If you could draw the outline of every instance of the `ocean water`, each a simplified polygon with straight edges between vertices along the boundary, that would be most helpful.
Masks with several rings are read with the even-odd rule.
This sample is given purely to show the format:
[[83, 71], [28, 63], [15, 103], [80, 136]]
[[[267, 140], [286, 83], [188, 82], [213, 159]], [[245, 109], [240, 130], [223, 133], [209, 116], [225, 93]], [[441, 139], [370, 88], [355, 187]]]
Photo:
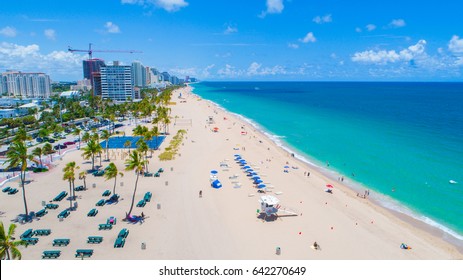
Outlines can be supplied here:
[[[323, 168], [327, 172], [342, 176], [361, 192], [368, 187], [383, 206], [405, 213], [441, 229], [459, 239], [463, 238], [463, 83], [371, 83], [349, 82], [203, 82], [193, 85], [194, 93], [221, 106], [230, 112], [238, 114], [254, 123], [278, 143], [300, 156], [305, 160]], [[449, 184], [452, 179], [458, 184]]]

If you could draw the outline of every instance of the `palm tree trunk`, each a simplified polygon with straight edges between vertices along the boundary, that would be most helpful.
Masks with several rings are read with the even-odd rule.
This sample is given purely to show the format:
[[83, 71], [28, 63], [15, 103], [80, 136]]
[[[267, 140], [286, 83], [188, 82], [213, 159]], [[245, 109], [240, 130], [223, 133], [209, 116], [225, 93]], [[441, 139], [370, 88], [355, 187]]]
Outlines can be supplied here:
[[109, 141], [109, 137], [106, 141], [106, 156], [108, 162], [109, 160], [109, 147], [108, 149]]
[[73, 197], [72, 195], [74, 201], [75, 199], [76, 201], [75, 188], [75, 180], [72, 180], [72, 191]]
[[40, 167], [42, 170], [43, 166], [41, 156], [39, 156], [40, 163], [41, 167]]
[[21, 171], [20, 175], [22, 188], [23, 198], [25, 210], [26, 218], [28, 214], [28, 209], [27, 205], [25, 189], [24, 185], [25, 177], [26, 172], [25, 171]]
[[102, 166], [101, 159], [101, 151], [99, 154], [100, 164], [100, 168]]
[[[72, 185], [71, 180], [69, 180], [69, 184], [70, 192], [69, 193], [71, 197], [72, 195]], [[69, 198], [70, 204], [70, 208], [72, 208], [72, 197]]]
[[115, 189], [116, 191], [116, 186], [117, 176], [116, 174], [113, 190], [113, 194], [116, 194]]
[[95, 170], [94, 165], [94, 156], [92, 153], [92, 170]]
[[131, 214], [133, 207], [136, 193], [138, 180], [139, 178], [139, 171], [135, 171], [137, 172], [137, 176], [134, 190], [132, 198], [131, 205], [130, 209], [127, 215], [129, 217]]
[[86, 181], [84, 176], [83, 180], [84, 184], [84, 188], [87, 189], [86, 186]]

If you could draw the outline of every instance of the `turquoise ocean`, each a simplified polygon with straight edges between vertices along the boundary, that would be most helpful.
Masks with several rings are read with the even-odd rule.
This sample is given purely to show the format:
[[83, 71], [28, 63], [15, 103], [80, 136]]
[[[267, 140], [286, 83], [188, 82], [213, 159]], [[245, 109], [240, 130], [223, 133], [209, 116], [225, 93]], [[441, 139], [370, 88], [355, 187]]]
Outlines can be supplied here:
[[202, 82], [194, 85], [194, 93], [247, 120], [265, 133], [275, 142], [308, 163], [316, 165], [335, 178], [343, 176], [351, 183], [351, 187], [359, 191], [371, 189], [372, 197], [384, 207], [403, 213], [444, 231], [444, 235], [463, 240], [463, 83], [426, 83], [310, 82]]

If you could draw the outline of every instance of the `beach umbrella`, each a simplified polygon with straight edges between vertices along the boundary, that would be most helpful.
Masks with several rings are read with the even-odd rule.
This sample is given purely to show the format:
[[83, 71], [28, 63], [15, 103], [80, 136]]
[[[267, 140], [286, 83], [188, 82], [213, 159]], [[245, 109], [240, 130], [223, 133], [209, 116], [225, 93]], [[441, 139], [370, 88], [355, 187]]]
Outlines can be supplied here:
[[259, 189], [266, 188], [266, 185], [264, 184], [260, 184], [256, 187]]
[[261, 179], [262, 178], [257, 175], [255, 175], [251, 177], [255, 180]]
[[247, 165], [242, 168], [244, 169], [248, 169], [252, 168], [248, 165]]
[[287, 165], [283, 167], [286, 168], [286, 169], [290, 167]]
[[237, 157], [241, 157], [240, 154], [236, 154], [233, 156]]
[[327, 184], [326, 187], [329, 188], [334, 188], [331, 184]]
[[216, 174], [219, 172], [216, 170], [211, 170], [210, 173], [212, 174]]
[[255, 171], [251, 168], [249, 168], [245, 171], [249, 173], [253, 172]]
[[255, 184], [259, 184], [264, 182], [263, 181], [259, 179], [258, 179], [254, 181]]
[[220, 181], [218, 180], [216, 180], [212, 182], [211, 185], [212, 187], [217, 189], [222, 187], [222, 185]]
[[254, 176], [257, 175], [259, 175], [255, 172], [250, 172], [250, 174]]

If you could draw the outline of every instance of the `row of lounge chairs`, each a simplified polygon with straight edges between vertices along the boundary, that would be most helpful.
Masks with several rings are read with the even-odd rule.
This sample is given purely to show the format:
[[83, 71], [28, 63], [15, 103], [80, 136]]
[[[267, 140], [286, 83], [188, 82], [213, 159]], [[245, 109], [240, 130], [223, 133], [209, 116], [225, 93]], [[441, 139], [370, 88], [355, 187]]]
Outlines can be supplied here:
[[145, 192], [144, 198], [138, 202], [136, 206], [139, 207], [143, 207], [147, 204], [146, 203], [151, 201], [152, 194], [151, 192], [147, 192], [146, 194]]
[[53, 201], [60, 201], [65, 198], [68, 194], [66, 191], [62, 191], [62, 192], [58, 194], [54, 199], [53, 197]]
[[49, 203], [45, 205], [45, 208], [48, 209], [56, 209], [60, 206], [57, 204]]
[[16, 188], [12, 188], [8, 186], [2, 189], [3, 194], [4, 193], [7, 193], [9, 195], [13, 195], [17, 193], [18, 191], [18, 189]]
[[76, 191], [83, 191], [87, 190], [84, 186], [80, 185], [82, 186], [78, 186], [73, 189]]
[[61, 219], [62, 218], [66, 218], [70, 215], [70, 211], [67, 209], [64, 210], [57, 215], [57, 217]]
[[160, 177], [160, 173], [164, 172], [164, 170], [165, 169], [161, 168], [156, 172], [155, 173], [149, 172], [144, 172], [144, 177]]
[[53, 244], [51, 245], [56, 246], [65, 246], [69, 245], [70, 241], [70, 239], [66, 239], [62, 238], [64, 239], [55, 239], [53, 240]]
[[49, 212], [45, 209], [47, 208], [44, 208], [40, 210], [35, 213], [36, 217], [42, 217], [44, 216]]

